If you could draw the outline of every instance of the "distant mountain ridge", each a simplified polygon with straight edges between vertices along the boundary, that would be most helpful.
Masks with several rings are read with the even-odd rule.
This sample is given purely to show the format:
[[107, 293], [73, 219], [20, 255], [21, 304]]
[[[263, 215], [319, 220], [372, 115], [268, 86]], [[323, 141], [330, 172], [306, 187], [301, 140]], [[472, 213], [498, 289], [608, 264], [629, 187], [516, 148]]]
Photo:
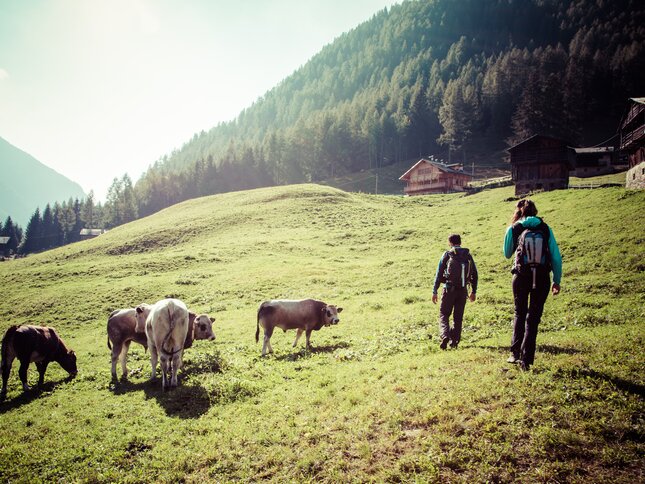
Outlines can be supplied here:
[[84, 198], [85, 194], [80, 185], [42, 163], [31, 155], [14, 146], [0, 136], [0, 219], [3, 223], [9, 215], [15, 223], [24, 227], [37, 208], [43, 209], [48, 203], [62, 202], [71, 198]]

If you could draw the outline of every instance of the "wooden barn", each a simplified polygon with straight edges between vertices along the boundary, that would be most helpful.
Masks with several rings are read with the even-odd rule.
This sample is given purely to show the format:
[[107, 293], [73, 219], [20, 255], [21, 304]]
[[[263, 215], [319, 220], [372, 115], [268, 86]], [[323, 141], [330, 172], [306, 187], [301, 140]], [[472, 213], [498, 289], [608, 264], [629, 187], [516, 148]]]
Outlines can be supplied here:
[[8, 246], [10, 238], [11, 237], [5, 236], [0, 236], [0, 256], [10, 256]]
[[461, 191], [465, 191], [467, 185], [473, 176], [463, 171], [463, 165], [459, 164], [454, 164], [448, 165], [434, 160], [430, 160], [423, 158], [415, 164], [398, 179], [407, 183], [404, 189], [404, 193], [408, 195], [417, 195], [439, 193], [447, 193]]
[[630, 98], [628, 107], [625, 114], [621, 120], [619, 128], [620, 142], [620, 151], [627, 157], [629, 165], [629, 169], [626, 176], [626, 188], [645, 188], [645, 98]]
[[80, 236], [81, 240], [84, 240], [94, 238], [106, 232], [106, 230], [102, 229], [91, 229], [85, 228], [80, 230]]
[[537, 190], [543, 190], [547, 191], [557, 189], [567, 188], [569, 181], [569, 172], [575, 165], [575, 153], [565, 140], [541, 135], [535, 135], [508, 149], [516, 197]]
[[604, 146], [600, 147], [580, 148], [573, 148], [575, 153], [575, 167], [569, 175], [583, 178], [613, 173], [621, 171], [627, 168], [618, 155], [618, 151], [612, 146]]

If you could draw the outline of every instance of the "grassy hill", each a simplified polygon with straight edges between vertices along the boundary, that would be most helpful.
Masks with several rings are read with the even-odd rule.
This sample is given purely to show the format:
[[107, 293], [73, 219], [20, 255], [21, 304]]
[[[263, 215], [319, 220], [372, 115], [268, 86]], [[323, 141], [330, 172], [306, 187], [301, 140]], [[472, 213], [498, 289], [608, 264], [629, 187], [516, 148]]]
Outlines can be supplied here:
[[[509, 264], [501, 254], [502, 238], [514, 205], [511, 188], [494, 189], [471, 196], [447, 195], [407, 198], [348, 193], [324, 186], [300, 185], [225, 194], [187, 201], [94, 239], [0, 265], [0, 331], [16, 323], [53, 325], [78, 354], [79, 376], [70, 382], [57, 364], [50, 365], [44, 391], [22, 395], [14, 364], [7, 400], [0, 405], [0, 480], [29, 482], [58, 480], [150, 482], [258, 480], [289, 481], [544, 481], [635, 482], [643, 480], [645, 290], [642, 213], [645, 206], [645, 192], [628, 192], [621, 188], [541, 193], [533, 197], [542, 215], [553, 228], [564, 257], [563, 293], [548, 301], [540, 329], [535, 368], [526, 374], [506, 364], [512, 319]], [[185, 354], [179, 389], [163, 394], [160, 382], [148, 383], [149, 355], [133, 344], [129, 360], [131, 380], [111, 384], [105, 325], [110, 311], [167, 296], [181, 297], [193, 310], [216, 316], [216, 342], [199, 342]], [[437, 307], [430, 302], [434, 272], [449, 233], [457, 231], [474, 254], [481, 274], [477, 302], [468, 305], [460, 350], [440, 352], [437, 342]], [[295, 334], [276, 332], [271, 340], [276, 353], [263, 359], [254, 340], [257, 307], [262, 300], [276, 298], [316, 297], [344, 308], [339, 325], [312, 334], [313, 352], [290, 348]], [[37, 374], [32, 364], [29, 380], [35, 383]]]

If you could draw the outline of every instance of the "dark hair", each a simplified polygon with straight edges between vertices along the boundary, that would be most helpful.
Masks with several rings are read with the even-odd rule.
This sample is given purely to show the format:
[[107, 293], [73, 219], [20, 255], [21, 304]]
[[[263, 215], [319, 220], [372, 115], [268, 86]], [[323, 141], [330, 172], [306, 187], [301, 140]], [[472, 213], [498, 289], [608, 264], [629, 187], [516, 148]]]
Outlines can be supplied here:
[[451, 244], [456, 246], [461, 245], [461, 238], [459, 234], [451, 234], [448, 238], [448, 242]]
[[518, 202], [516, 206], [515, 211], [511, 219], [511, 224], [515, 223], [522, 218], [532, 216], [536, 216], [538, 212], [535, 204], [532, 200], [528, 199], [523, 199]]

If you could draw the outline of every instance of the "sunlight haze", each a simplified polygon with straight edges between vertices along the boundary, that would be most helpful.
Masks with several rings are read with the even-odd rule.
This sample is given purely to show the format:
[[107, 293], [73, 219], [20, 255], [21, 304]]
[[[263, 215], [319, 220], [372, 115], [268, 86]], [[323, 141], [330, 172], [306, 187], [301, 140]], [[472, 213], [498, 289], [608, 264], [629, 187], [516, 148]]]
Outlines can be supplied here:
[[106, 2], [95, 0], [0, 0], [0, 137], [79, 184], [87, 194], [91, 189], [102, 202], [113, 179], [128, 173], [134, 182], [157, 159], [179, 147], [196, 133], [233, 118], [341, 34], [352, 29], [383, 8], [399, 2], [388, 0], [308, 0], [185, 1], [117, 0]]

